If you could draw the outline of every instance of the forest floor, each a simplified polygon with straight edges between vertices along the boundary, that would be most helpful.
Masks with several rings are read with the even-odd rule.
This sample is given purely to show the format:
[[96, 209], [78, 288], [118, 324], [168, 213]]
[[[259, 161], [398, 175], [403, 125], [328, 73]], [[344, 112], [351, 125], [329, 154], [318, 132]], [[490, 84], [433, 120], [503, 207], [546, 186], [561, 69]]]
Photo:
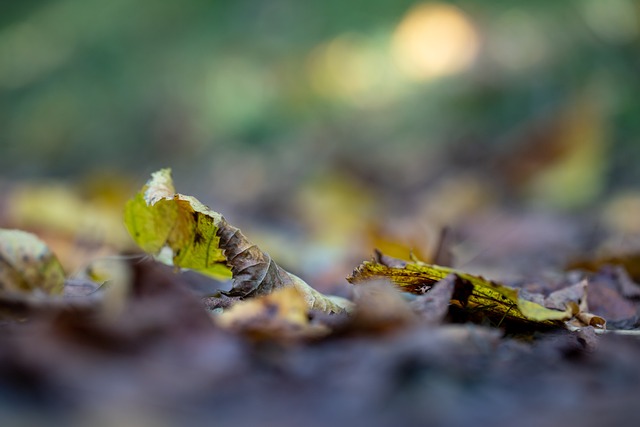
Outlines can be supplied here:
[[[518, 326], [478, 313], [460, 316], [460, 306], [446, 302], [434, 320], [413, 295], [387, 287], [385, 291], [359, 292], [368, 285], [340, 282], [322, 289], [356, 301], [356, 315], [329, 314], [320, 310], [307, 310], [302, 321], [290, 314], [296, 311], [281, 301], [267, 301], [255, 312], [231, 327], [216, 320], [222, 308], [235, 303], [227, 298], [206, 298], [224, 284], [193, 273], [180, 272], [139, 253], [122, 258], [130, 274], [127, 290], [113, 303], [104, 303], [110, 294], [86, 279], [66, 279], [64, 298], [53, 301], [38, 295], [23, 300], [2, 294], [0, 333], [0, 424], [8, 426], [218, 425], [309, 426], [339, 425], [362, 426], [421, 425], [564, 426], [639, 425], [640, 416], [637, 399], [640, 390], [640, 337], [637, 333], [640, 301], [636, 258], [632, 249], [615, 256], [574, 258], [569, 246], [590, 241], [590, 223], [582, 218], [525, 215], [504, 210], [493, 212], [491, 221], [477, 214], [460, 229], [482, 249], [460, 269], [484, 273], [506, 272], [505, 285], [546, 296], [586, 278], [589, 312], [606, 320], [607, 327], [527, 324]], [[499, 236], [499, 241], [488, 241], [487, 236]]]

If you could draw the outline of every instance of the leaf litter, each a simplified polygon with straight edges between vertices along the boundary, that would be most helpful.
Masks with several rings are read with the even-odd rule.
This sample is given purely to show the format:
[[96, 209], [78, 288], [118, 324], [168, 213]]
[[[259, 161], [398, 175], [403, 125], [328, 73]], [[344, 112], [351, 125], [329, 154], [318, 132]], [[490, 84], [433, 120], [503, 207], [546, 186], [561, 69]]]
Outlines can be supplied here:
[[[192, 197], [176, 193], [168, 169], [157, 172], [126, 208], [125, 223], [137, 245], [163, 262], [137, 255], [93, 262], [79, 275], [52, 286], [56, 294], [37, 301], [22, 299], [20, 315], [5, 316], [0, 331], [0, 397], [0, 417], [12, 425], [46, 418], [48, 425], [85, 425], [88, 420], [105, 425], [140, 423], [154, 425], [199, 425], [215, 420], [216, 425], [276, 424], [321, 426], [330, 423], [378, 426], [431, 424], [456, 426], [474, 423], [498, 425], [564, 425], [569, 421], [583, 425], [601, 425], [604, 415], [631, 423], [640, 420], [632, 400], [640, 385], [639, 341], [601, 332], [609, 325], [632, 330], [637, 327], [637, 286], [621, 267], [565, 276], [559, 285], [536, 291], [482, 278], [459, 269], [388, 257], [380, 253], [354, 270], [352, 301], [324, 295], [282, 268], [220, 215]], [[44, 244], [17, 246], [3, 237], [3, 260], [27, 255], [19, 269], [42, 271], [43, 266], [30, 261], [48, 250]], [[214, 292], [213, 296], [196, 286], [187, 270], [204, 273]], [[14, 303], [3, 292], [0, 301], [3, 312]], [[4, 278], [5, 289], [16, 284]], [[576, 412], [576, 404], [591, 410]]]

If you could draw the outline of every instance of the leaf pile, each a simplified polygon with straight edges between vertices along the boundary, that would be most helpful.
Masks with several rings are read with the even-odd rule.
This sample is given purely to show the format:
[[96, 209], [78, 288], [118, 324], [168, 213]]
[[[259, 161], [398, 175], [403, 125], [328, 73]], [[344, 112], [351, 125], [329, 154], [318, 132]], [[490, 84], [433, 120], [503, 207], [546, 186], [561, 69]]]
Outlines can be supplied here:
[[[262, 327], [266, 330], [271, 318], [314, 336], [319, 329], [300, 319], [311, 317], [313, 312], [344, 313], [353, 311], [354, 303], [343, 298], [324, 295], [299, 278], [280, 267], [270, 256], [248, 240], [240, 230], [227, 222], [224, 217], [194, 198], [176, 192], [169, 168], [154, 173], [138, 194], [125, 205], [124, 223], [128, 231], [140, 248], [177, 268], [192, 270], [219, 280], [233, 279], [231, 289], [220, 293], [209, 308], [232, 306], [219, 320], [220, 325], [248, 330]], [[371, 323], [384, 318], [403, 319], [401, 325], [417, 313], [423, 318], [444, 320], [446, 314], [465, 313], [461, 321], [470, 320], [482, 323], [484, 318], [497, 327], [518, 325], [533, 329], [592, 326], [605, 329], [606, 320], [587, 311], [587, 282], [564, 288], [545, 296], [517, 289], [447, 267], [427, 264], [416, 259], [410, 262], [392, 258], [377, 252], [374, 260], [361, 264], [347, 280], [356, 285], [356, 315], [352, 320], [353, 325]], [[14, 262], [12, 268], [2, 268], [4, 289], [18, 288], [29, 289], [30, 283], [36, 283], [44, 290], [61, 293], [65, 275], [44, 244], [18, 231], [4, 231], [3, 238], [5, 255], [2, 259], [3, 263]], [[85, 279], [99, 283], [110, 282], [104, 300], [110, 312], [117, 313], [122, 307], [130, 281], [130, 272], [119, 262], [95, 262], [92, 266], [106, 265], [108, 271], [101, 275], [93, 271]], [[382, 288], [394, 283], [401, 291], [428, 296], [415, 301], [410, 305], [383, 291], [362, 291], [362, 284], [374, 281]], [[303, 314], [290, 315], [299, 298], [306, 304]], [[440, 282], [447, 289], [432, 293], [432, 288]], [[396, 321], [380, 320], [381, 324], [396, 324]], [[296, 290], [289, 292], [278, 292], [286, 289]], [[67, 288], [71, 289], [72, 282], [67, 282]]]
[[[379, 252], [350, 275], [352, 300], [324, 295], [283, 268], [217, 213], [193, 198], [176, 192], [168, 169], [157, 171], [125, 208], [125, 226], [140, 248], [157, 259], [139, 254], [94, 260], [79, 273], [67, 277], [47, 246], [33, 235], [15, 230], [0, 230], [0, 419], [3, 425], [28, 424], [18, 408], [35, 406], [50, 425], [86, 425], [88, 412], [92, 422], [107, 425], [175, 425], [215, 423], [230, 426], [263, 424], [267, 419], [277, 425], [423, 425], [426, 419], [437, 425], [515, 425], [524, 417], [537, 425], [551, 417], [559, 425], [590, 425], [588, 418], [566, 407], [565, 401], [609, 408], [621, 403], [625, 420], [639, 418], [624, 399], [640, 392], [640, 369], [636, 361], [640, 345], [607, 331], [605, 321], [631, 335], [639, 329], [640, 288], [622, 268], [601, 269], [585, 278], [569, 274], [553, 288], [535, 289], [535, 282], [513, 287], [449, 267], [392, 258]], [[595, 385], [608, 393], [591, 393]], [[211, 298], [211, 286], [221, 293]], [[1, 396], [11, 396], [13, 400], [5, 404]]]

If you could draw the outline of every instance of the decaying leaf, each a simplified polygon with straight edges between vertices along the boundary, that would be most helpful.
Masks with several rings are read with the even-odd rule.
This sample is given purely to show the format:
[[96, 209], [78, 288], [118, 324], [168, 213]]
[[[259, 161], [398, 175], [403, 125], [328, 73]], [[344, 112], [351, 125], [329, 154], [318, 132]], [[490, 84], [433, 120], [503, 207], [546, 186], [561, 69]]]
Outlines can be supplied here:
[[7, 293], [32, 293], [38, 291], [55, 295], [62, 293], [64, 286], [64, 272], [58, 260], [45, 244], [33, 234], [18, 230], [0, 229], [0, 291]]
[[297, 277], [278, 266], [269, 255], [248, 240], [239, 229], [231, 225], [218, 213], [213, 211], [193, 197], [175, 193], [170, 169], [163, 169], [152, 174], [151, 178], [136, 197], [128, 202], [125, 209], [125, 225], [136, 242], [144, 251], [157, 255], [164, 247], [172, 251], [173, 264], [178, 267], [192, 269], [219, 279], [233, 277], [233, 286], [228, 295], [243, 298], [265, 295], [281, 288], [294, 287], [302, 294], [309, 308], [330, 312], [340, 312], [348, 309], [350, 303], [346, 300], [321, 294]]
[[501, 322], [506, 321], [513, 321], [531, 323], [550, 326], [561, 325], [562, 321], [569, 320], [577, 314], [575, 305], [568, 304], [563, 311], [551, 309], [537, 303], [525, 299], [520, 296], [518, 290], [466, 273], [450, 268], [427, 264], [419, 261], [407, 262], [387, 257], [377, 251], [375, 260], [361, 264], [348, 279], [352, 283], [358, 283], [373, 279], [386, 278], [406, 291], [418, 294], [424, 294], [436, 283], [451, 275], [456, 277], [455, 287], [451, 299], [452, 303], [468, 310], [481, 310], [486, 317], [497, 319]]

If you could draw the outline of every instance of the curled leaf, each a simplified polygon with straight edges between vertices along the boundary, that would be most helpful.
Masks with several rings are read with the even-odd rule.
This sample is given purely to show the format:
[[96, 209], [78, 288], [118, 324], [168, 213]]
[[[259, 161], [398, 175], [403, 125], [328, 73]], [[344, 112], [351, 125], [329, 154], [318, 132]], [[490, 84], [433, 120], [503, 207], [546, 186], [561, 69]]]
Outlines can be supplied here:
[[280, 288], [295, 287], [303, 296], [309, 308], [330, 312], [340, 312], [349, 308], [350, 302], [340, 298], [323, 295], [297, 277], [278, 266], [269, 255], [248, 240], [239, 229], [231, 225], [218, 213], [212, 210], [193, 197], [175, 193], [170, 169], [163, 169], [154, 173], [138, 195], [127, 203], [125, 210], [125, 224], [132, 237], [144, 251], [157, 255], [166, 247], [171, 251], [173, 264], [178, 267], [191, 269], [221, 279], [233, 277], [233, 286], [227, 295], [243, 298], [266, 295]]
[[218, 234], [219, 229], [218, 225], [223, 218], [217, 213], [212, 211], [194, 198], [175, 193], [169, 168], [153, 173], [151, 178], [136, 197], [128, 202], [125, 207], [125, 224], [128, 231], [138, 245], [146, 252], [157, 255], [165, 246], [172, 251], [173, 264], [180, 267], [193, 269], [219, 279], [230, 278], [231, 272], [227, 265]]
[[583, 326], [591, 326], [597, 329], [606, 329], [606, 320], [600, 316], [589, 312], [587, 297], [588, 280], [583, 280], [573, 285], [556, 291], [552, 293], [544, 299], [544, 306], [551, 308], [556, 308], [565, 307], [570, 310], [575, 317], [570, 321], [572, 326], [582, 327]]

